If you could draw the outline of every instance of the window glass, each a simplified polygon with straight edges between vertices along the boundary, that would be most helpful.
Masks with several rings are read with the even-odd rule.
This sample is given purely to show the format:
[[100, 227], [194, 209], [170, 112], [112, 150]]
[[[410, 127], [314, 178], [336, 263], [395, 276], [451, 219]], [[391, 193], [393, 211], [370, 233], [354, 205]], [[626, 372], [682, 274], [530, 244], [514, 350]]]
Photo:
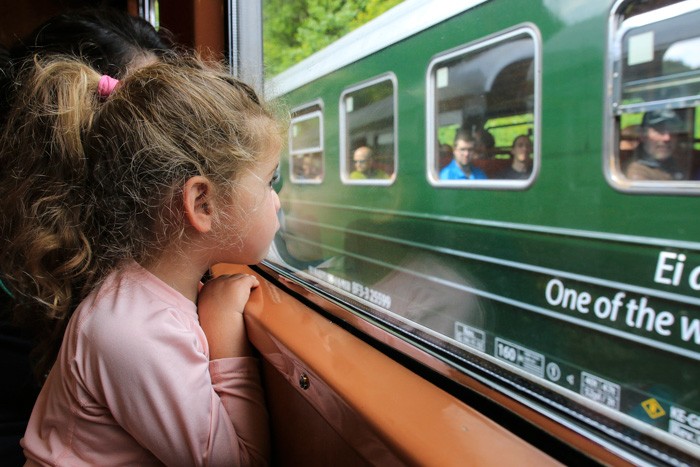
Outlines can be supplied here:
[[614, 63], [614, 101], [615, 123], [619, 138], [613, 178], [621, 187], [638, 187], [652, 191], [657, 190], [700, 189], [700, 158], [698, 154], [698, 143], [700, 136], [696, 115], [700, 101], [700, 32], [696, 26], [700, 20], [700, 10], [688, 11], [689, 1], [631, 17], [623, 22], [616, 40], [621, 51], [619, 59]]
[[[326, 183], [322, 192], [297, 185], [282, 193], [283, 218], [274, 251], [282, 259], [273, 266], [290, 275], [318, 305], [339, 316], [362, 333], [374, 325], [381, 330], [371, 336], [391, 345], [404, 339], [408, 345], [397, 349], [410, 355], [413, 346], [441, 360], [433, 369], [461, 383], [477, 378], [493, 389], [555, 419], [611, 451], [641, 453], [630, 458], [684, 465], [685, 459], [696, 461], [700, 436], [698, 391], [700, 346], [700, 262], [691, 220], [676, 223], [678, 210], [651, 215], [664, 201], [689, 207], [689, 197], [659, 197], [621, 196], [595, 180], [598, 129], [622, 129], [620, 141], [638, 144], [642, 121], [669, 117], [662, 111], [673, 110], [672, 123], [693, 136], [677, 144], [697, 146], [698, 126], [694, 100], [660, 95], [659, 86], [648, 86], [648, 95], [622, 84], [633, 80], [609, 63], [610, 78], [603, 84], [603, 53], [610, 50], [619, 66], [630, 61], [620, 45], [625, 39], [674, 18], [654, 0], [635, 2], [613, 2], [621, 9], [596, 16], [598, 21], [610, 20], [610, 36], [598, 38], [598, 52], [562, 56], [562, 50], [574, 50], [593, 22], [547, 26], [548, 57], [561, 57], [549, 70], [552, 111], [549, 120], [555, 158], [547, 185], [525, 192], [484, 192], [479, 189], [525, 190], [536, 180], [541, 163], [542, 39], [535, 25], [523, 24], [449, 50], [434, 40], [443, 30], [410, 39], [308, 85], [337, 98], [342, 80], [351, 80], [338, 100], [339, 131], [327, 133], [329, 143], [338, 138], [339, 170], [344, 186]], [[368, 71], [411, 53], [419, 43], [426, 57], [396, 72], [407, 79], [401, 88], [402, 134], [402, 180], [390, 188], [351, 184], [390, 183], [384, 179], [352, 179], [355, 149], [366, 146], [385, 156], [387, 175], [397, 174], [397, 96], [399, 89], [391, 74], [360, 82]], [[460, 130], [476, 137], [460, 150], [479, 154], [472, 163], [488, 178], [441, 180], [440, 171], [455, 159], [454, 140]], [[658, 72], [670, 77], [694, 36], [681, 34], [660, 54]], [[519, 141], [530, 152], [527, 178], [509, 178], [502, 172], [513, 166], [512, 144]], [[474, 17], [471, 12], [439, 26], [459, 44]], [[561, 79], [572, 79], [568, 86], [588, 84], [581, 94], [562, 100]], [[610, 111], [604, 114], [600, 99], [576, 108], [577, 99], [599, 95], [605, 88]], [[424, 122], [414, 114], [425, 103], [425, 133], [406, 135]], [[329, 158], [328, 170], [336, 170], [335, 154]], [[420, 81], [425, 93], [408, 84]]]
[[429, 103], [429, 121], [433, 123], [428, 129], [429, 178], [434, 184], [455, 185], [490, 185], [498, 187], [522, 187], [532, 181], [538, 165], [535, 146], [537, 72], [536, 42], [531, 31], [521, 29], [475, 45], [470, 45], [443, 55], [434, 60], [429, 67], [428, 97], [433, 101]]
[[290, 178], [293, 183], [320, 183], [324, 177], [323, 148], [323, 128], [322, 113], [319, 105], [295, 112], [291, 122], [289, 132]]
[[341, 112], [341, 177], [345, 183], [371, 184], [389, 184], [394, 180], [397, 164], [396, 122], [396, 88], [394, 75], [389, 75], [371, 81], [345, 91], [341, 96], [340, 104]]

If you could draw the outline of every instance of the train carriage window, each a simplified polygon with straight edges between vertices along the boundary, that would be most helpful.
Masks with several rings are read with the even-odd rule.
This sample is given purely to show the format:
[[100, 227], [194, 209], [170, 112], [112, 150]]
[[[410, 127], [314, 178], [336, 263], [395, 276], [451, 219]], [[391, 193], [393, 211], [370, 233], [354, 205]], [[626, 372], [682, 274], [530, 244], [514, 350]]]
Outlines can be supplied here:
[[[623, 196], [582, 168], [600, 171], [598, 132], [609, 131], [602, 143], [626, 145], [631, 157], [645, 127], [674, 129], [677, 148], [694, 151], [680, 167], [692, 174], [698, 169], [694, 153], [700, 150], [700, 119], [695, 118], [700, 90], [699, 0], [618, 0], [611, 2], [548, 1], [505, 15], [509, 2], [486, 2], [390, 45], [381, 46], [319, 78], [305, 78], [306, 65], [299, 68], [305, 84], [283, 96], [294, 102], [317, 90], [339, 98], [339, 128], [326, 134], [328, 143], [338, 140], [340, 181], [331, 176], [316, 191], [294, 183], [281, 192], [281, 227], [265, 268], [338, 322], [391, 348], [452, 381], [498, 402], [579, 451], [598, 450], [589, 463], [645, 465], [697, 465], [700, 458], [700, 261], [692, 197]], [[355, 148], [371, 147], [387, 175], [397, 176], [397, 82], [390, 73], [360, 83], [357, 76], [402, 61], [401, 111], [408, 114], [425, 104], [425, 133], [401, 136], [419, 158], [410, 163], [402, 153], [405, 179], [390, 188], [352, 184], [390, 183], [389, 179], [353, 180]], [[606, 150], [618, 188], [677, 192], [681, 186], [698, 187], [693, 180], [632, 181], [621, 173], [623, 149]], [[455, 149], [478, 153], [470, 162], [488, 178], [442, 180], [439, 173], [455, 159]], [[545, 106], [556, 113], [547, 120], [557, 135], [550, 180], [538, 179], [542, 161], [542, 116]], [[543, 65], [554, 87], [581, 89], [564, 103], [561, 93], [543, 94]], [[489, 30], [496, 20], [512, 27], [465, 44], [465, 31]], [[505, 171], [516, 171], [514, 142], [524, 153], [526, 176], [518, 179]], [[376, 29], [383, 33], [412, 22], [402, 15]], [[524, 15], [542, 20], [542, 32], [532, 23], [511, 24], [511, 17]], [[401, 120], [413, 131], [422, 118]], [[463, 146], [454, 148], [455, 136], [468, 134]], [[591, 37], [590, 32], [602, 31], [607, 20], [608, 36]], [[568, 104], [580, 99], [592, 99], [579, 108]], [[339, 42], [336, 55], [344, 55], [346, 44]], [[530, 434], [530, 425], [513, 431]], [[604, 53], [612, 52], [603, 71]]]
[[319, 184], [323, 180], [324, 170], [323, 117], [321, 103], [317, 103], [294, 111], [289, 130], [290, 180], [295, 183]]
[[[697, 2], [686, 1], [659, 8], [669, 2], [635, 2], [625, 8], [625, 13], [615, 17], [619, 22], [619, 28], [614, 32], [612, 50], [612, 111], [614, 132], [609, 133], [611, 151], [607, 151], [606, 175], [613, 185], [622, 190], [650, 192], [700, 192], [700, 128], [696, 116], [700, 107], [700, 33], [696, 26], [700, 21], [700, 8]], [[637, 14], [642, 7], [646, 12]]]
[[341, 178], [345, 184], [388, 185], [393, 182], [397, 168], [397, 120], [396, 77], [392, 74], [387, 74], [345, 90], [340, 97], [340, 162]]
[[539, 58], [537, 34], [531, 27], [515, 29], [486, 40], [464, 46], [437, 56], [429, 65], [427, 81], [427, 129], [428, 179], [433, 185], [446, 186], [516, 189], [530, 186], [539, 168], [539, 145], [537, 140], [539, 87]]

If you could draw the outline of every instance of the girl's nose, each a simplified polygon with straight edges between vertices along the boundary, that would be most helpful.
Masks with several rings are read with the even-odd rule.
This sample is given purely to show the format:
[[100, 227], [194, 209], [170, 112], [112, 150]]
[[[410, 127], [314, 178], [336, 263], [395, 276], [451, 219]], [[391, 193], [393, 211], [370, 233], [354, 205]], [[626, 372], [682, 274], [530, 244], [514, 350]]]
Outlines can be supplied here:
[[281, 207], [281, 203], [278, 195], [277, 192], [273, 191], [273, 197], [274, 195], [273, 201], [276, 213], [277, 212], [279, 211]]

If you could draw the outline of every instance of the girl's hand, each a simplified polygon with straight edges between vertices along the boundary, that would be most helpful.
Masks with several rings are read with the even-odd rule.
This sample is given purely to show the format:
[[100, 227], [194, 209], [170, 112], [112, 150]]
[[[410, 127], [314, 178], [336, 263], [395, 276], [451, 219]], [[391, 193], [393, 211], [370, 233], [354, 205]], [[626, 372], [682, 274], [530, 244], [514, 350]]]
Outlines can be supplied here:
[[198, 297], [198, 311], [200, 324], [207, 338], [210, 352], [210, 360], [232, 357], [248, 356], [252, 354], [250, 345], [247, 339], [243, 317], [244, 308], [250, 296], [251, 290], [259, 286], [258, 280], [253, 276], [245, 274], [235, 274], [233, 275], [223, 275], [206, 282], [200, 291]]

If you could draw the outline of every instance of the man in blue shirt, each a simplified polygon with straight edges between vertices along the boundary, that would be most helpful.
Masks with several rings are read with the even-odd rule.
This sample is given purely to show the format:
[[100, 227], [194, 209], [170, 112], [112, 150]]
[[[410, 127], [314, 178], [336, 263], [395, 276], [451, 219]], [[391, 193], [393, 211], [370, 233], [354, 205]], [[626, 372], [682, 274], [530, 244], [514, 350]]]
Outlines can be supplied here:
[[455, 136], [453, 155], [454, 159], [445, 167], [440, 172], [439, 180], [473, 180], [488, 179], [482, 170], [472, 166], [471, 161], [476, 155], [475, 149], [476, 141], [473, 135], [463, 130], [458, 130]]

